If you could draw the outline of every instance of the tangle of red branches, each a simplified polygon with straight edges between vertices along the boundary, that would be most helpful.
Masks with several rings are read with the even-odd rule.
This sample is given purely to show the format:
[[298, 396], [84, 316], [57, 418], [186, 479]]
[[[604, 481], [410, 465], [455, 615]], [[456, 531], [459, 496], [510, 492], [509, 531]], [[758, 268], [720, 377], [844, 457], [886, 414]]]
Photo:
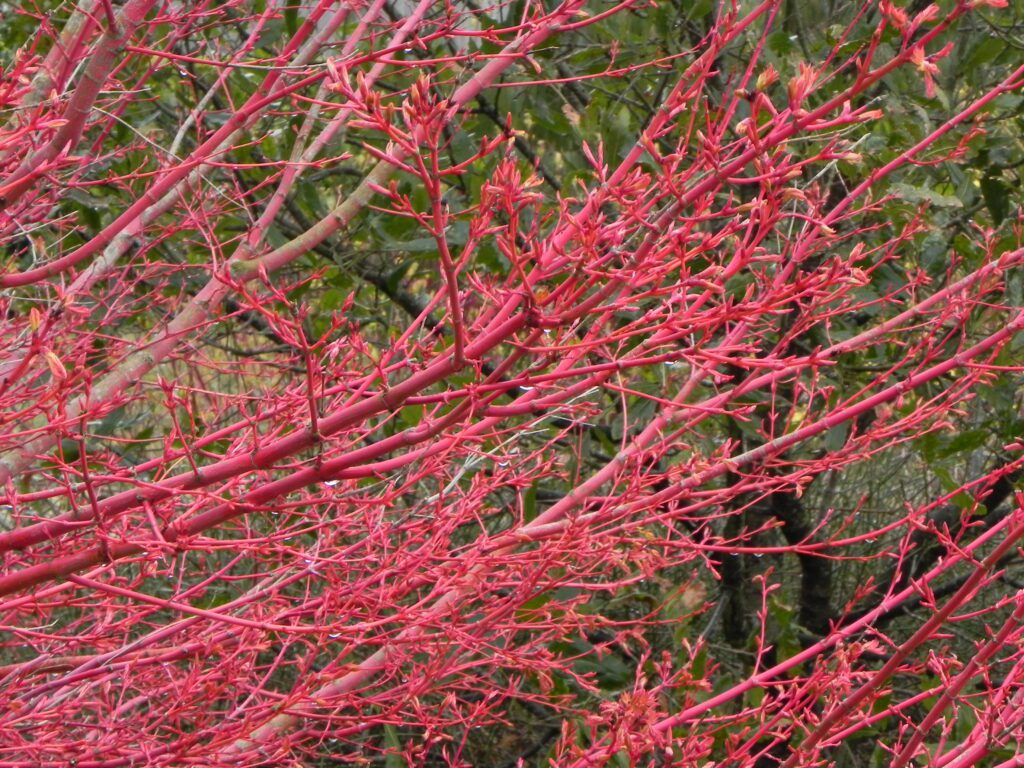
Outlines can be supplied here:
[[[850, 743], [896, 766], [1018, 765], [1024, 694], [1024, 597], [1005, 580], [1024, 535], [1024, 499], [1014, 495], [1024, 447], [1011, 439], [979, 439], [994, 460], [967, 462], [873, 515], [862, 481], [892, 467], [913, 479], [921, 445], [936, 455], [985, 415], [979, 394], [1012, 390], [1022, 368], [1019, 275], [1024, 258], [1017, 221], [964, 224], [935, 269], [919, 258], [945, 194], [907, 183], [934, 169], [965, 166], [993, 126], [992, 114], [1024, 85], [1024, 65], [952, 100], [946, 115], [901, 144], [880, 145], [890, 90], [908, 82], [922, 100], [935, 99], [965, 24], [1003, 14], [1005, 2], [962, 0], [903, 8], [888, 0], [837, 4], [828, 46], [784, 59], [771, 42], [788, 31], [782, 0], [719, 2], [654, 57], [608, 36], [674, 13], [645, 0], [495, 4], [326, 0], [306, 3], [79, 0], [41, 9], [25, 4], [3, 24], [18, 38], [0, 78], [0, 489], [0, 766], [311, 765], [827, 765]], [[596, 102], [648, 78], [660, 85], [643, 120], [591, 118]], [[542, 100], [563, 101], [561, 137], [536, 138]]]

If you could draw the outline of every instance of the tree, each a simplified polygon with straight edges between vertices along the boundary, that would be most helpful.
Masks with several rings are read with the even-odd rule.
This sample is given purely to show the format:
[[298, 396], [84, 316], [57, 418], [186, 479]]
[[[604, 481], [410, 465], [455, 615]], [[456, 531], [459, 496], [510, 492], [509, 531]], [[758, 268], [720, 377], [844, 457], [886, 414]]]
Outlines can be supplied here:
[[0, 765], [740, 765], [1016, 765], [1023, 675], [1019, 586], [1022, 343], [1020, 173], [1023, 71], [1013, 35], [1021, 9], [1000, 0], [668, 3], [352, 3], [87, 1], [5, 8], [0, 146], [1, 474], [3, 483]]

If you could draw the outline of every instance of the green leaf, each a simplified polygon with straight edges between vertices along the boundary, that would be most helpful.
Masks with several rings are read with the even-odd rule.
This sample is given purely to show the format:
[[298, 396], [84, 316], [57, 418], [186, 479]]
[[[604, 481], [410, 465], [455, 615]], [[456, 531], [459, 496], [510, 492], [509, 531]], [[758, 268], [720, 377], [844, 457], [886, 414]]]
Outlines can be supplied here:
[[1009, 191], [1006, 185], [1002, 180], [987, 175], [979, 182], [983, 198], [996, 226], [1000, 225], [1008, 215], [1010, 207], [1008, 196]]
[[401, 742], [396, 727], [390, 724], [384, 724], [384, 744], [388, 749], [386, 753], [384, 764], [387, 768], [403, 768], [406, 764], [401, 755]]
[[935, 206], [962, 208], [964, 203], [956, 196], [942, 194], [934, 190], [903, 183], [893, 183], [891, 187], [892, 192], [901, 199], [917, 204], [924, 202]]
[[295, 35], [298, 29], [298, 6], [295, 4], [290, 4], [285, 7], [284, 14], [285, 25], [289, 35]]
[[779, 56], [785, 56], [791, 53], [795, 50], [794, 44], [789, 34], [785, 30], [780, 30], [769, 35], [767, 40], [769, 49]]
[[824, 439], [825, 449], [830, 452], [835, 452], [841, 449], [845, 444], [848, 437], [850, 426], [848, 422], [844, 422], [829, 429], [826, 433]]
[[965, 71], [971, 71], [993, 60], [1001, 54], [1008, 50], [1008, 46], [1000, 37], [984, 35], [965, 58], [963, 66]]
[[937, 458], [945, 458], [960, 453], [973, 451], [984, 445], [991, 434], [990, 430], [978, 429], [962, 432], [940, 446], [936, 453]]
[[534, 520], [538, 514], [537, 499], [537, 482], [535, 481], [528, 487], [523, 496], [523, 509], [525, 522], [530, 522]]
[[320, 308], [327, 311], [333, 311], [340, 307], [347, 296], [346, 292], [337, 288], [330, 288], [323, 293], [320, 299]]

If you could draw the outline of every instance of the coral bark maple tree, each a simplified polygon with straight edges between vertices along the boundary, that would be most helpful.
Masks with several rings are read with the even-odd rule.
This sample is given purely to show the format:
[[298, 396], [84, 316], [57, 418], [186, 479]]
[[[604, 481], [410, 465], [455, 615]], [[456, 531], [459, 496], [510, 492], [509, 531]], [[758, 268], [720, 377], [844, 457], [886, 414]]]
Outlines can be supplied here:
[[812, 3], [831, 26], [802, 31], [800, 10], [778, 0], [707, 3], [504, 3], [83, 0], [9, 8], [0, 93], [0, 339], [0, 649], [0, 766], [241, 765], [819, 765], [1017, 765], [1022, 726], [1024, 597], [1014, 587], [1024, 512], [1014, 484], [1024, 463], [1024, 428], [1015, 394], [1022, 368], [1021, 231], [1014, 194], [1024, 57], [991, 45], [1015, 12], [1002, 1]]

